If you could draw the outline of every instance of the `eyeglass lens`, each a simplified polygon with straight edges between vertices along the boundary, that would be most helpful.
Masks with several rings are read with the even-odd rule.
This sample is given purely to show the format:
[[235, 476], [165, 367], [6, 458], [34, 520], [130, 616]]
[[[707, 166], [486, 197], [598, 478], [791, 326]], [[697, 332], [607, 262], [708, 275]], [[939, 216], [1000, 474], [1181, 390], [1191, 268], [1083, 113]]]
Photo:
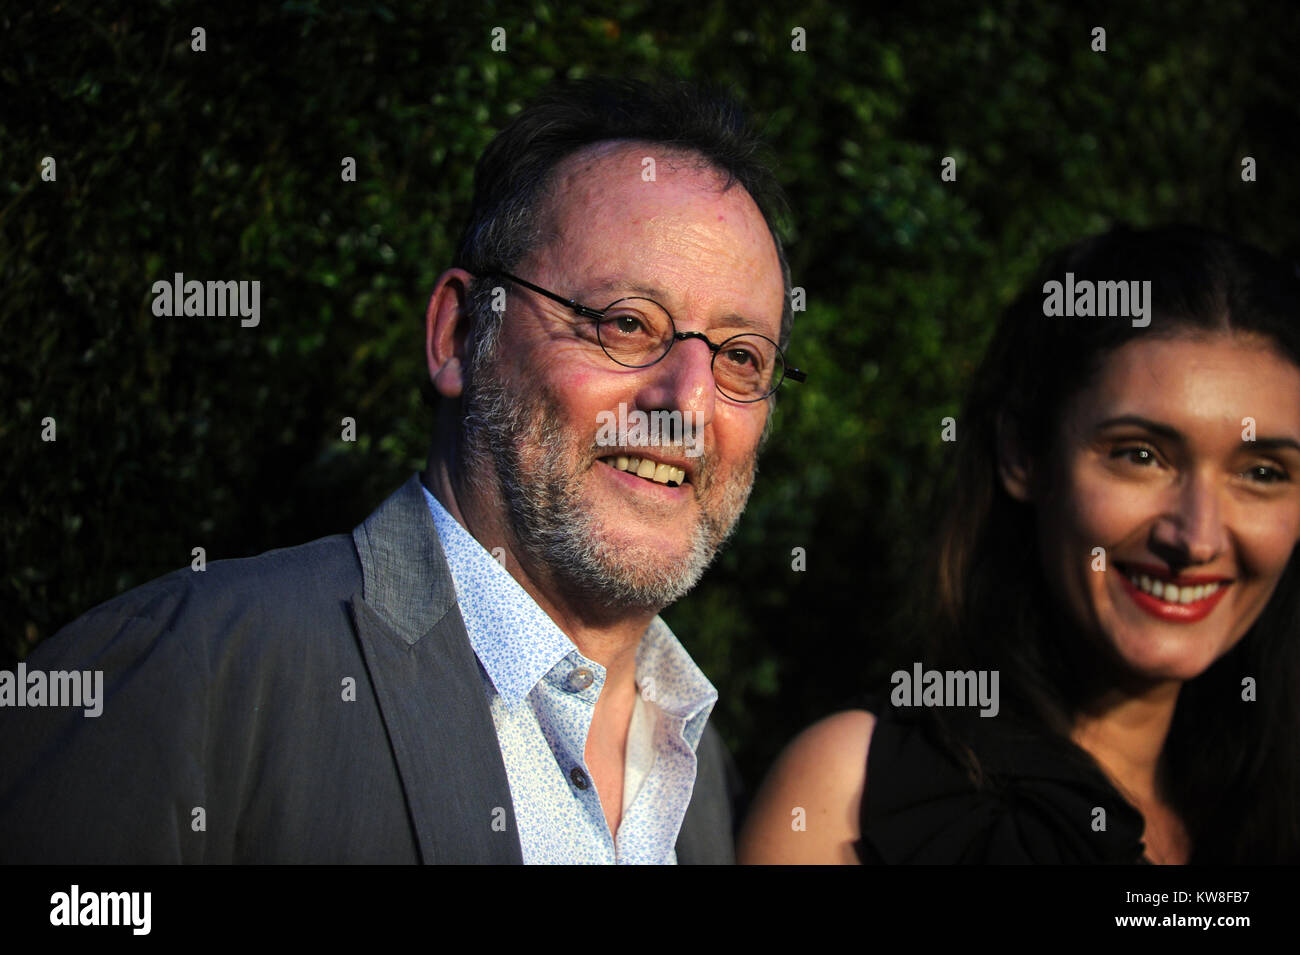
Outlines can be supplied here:
[[[612, 360], [627, 367], [644, 367], [661, 360], [674, 343], [674, 326], [669, 314], [653, 300], [633, 297], [617, 301], [607, 308], [597, 327], [600, 344]], [[765, 397], [778, 387], [784, 374], [784, 363], [777, 345], [762, 335], [744, 334], [726, 339], [713, 356], [713, 373], [719, 389], [727, 396], [740, 401], [752, 401]]]

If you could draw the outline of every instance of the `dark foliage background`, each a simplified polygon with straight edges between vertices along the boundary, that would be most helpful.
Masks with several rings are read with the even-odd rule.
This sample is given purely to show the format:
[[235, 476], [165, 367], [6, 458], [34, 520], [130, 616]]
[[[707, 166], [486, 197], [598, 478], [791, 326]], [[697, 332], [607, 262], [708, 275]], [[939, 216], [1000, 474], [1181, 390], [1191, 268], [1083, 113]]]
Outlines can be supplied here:
[[[939, 440], [998, 313], [1049, 250], [1122, 219], [1139, 225], [1185, 219], [1225, 230], [1297, 258], [1297, 14], [1240, 1], [1100, 7], [1039, 2], [886, 4], [874, 11], [812, 0], [779, 8], [709, 0], [536, 3], [290, 3], [206, 7], [177, 3], [54, 3], [0, 13], [0, 440], [0, 623], [4, 666], [93, 605], [186, 563], [200, 543], [211, 561], [346, 532], [423, 463], [432, 416], [421, 401], [423, 305], [436, 276], [448, 264], [470, 193], [473, 161], [494, 132], [555, 76], [601, 73], [684, 76], [730, 84], [766, 125], [791, 199], [790, 258], [809, 309], [797, 318], [791, 354], [811, 382], [784, 392], [772, 443], [739, 537], [697, 591], [665, 616], [722, 692], [716, 718], [751, 783], [796, 729], [845, 703], [861, 687], [900, 594], [919, 580], [927, 501], [942, 493], [952, 446]], [[243, 330], [236, 319], [158, 319], [151, 314], [151, 283], [179, 271], [191, 278], [261, 280], [261, 326]], [[957, 158], [958, 181], [940, 182], [941, 157]], [[341, 157], [356, 157], [358, 182], [340, 181]], [[1258, 182], [1241, 182], [1240, 160], [1257, 159]], [[340, 441], [342, 417], [358, 420], [356, 443]], [[190, 50], [191, 27], [207, 29], [207, 52]], [[1107, 29], [1107, 53], [1090, 50], [1092, 27]], [[57, 419], [57, 443], [39, 439], [44, 416]], [[57, 159], [57, 182], [40, 180], [42, 157]], [[791, 570], [791, 548], [807, 548], [807, 571]], [[506, 29], [507, 51], [491, 50], [492, 28]], [[806, 30], [807, 52], [791, 51], [793, 28]]]

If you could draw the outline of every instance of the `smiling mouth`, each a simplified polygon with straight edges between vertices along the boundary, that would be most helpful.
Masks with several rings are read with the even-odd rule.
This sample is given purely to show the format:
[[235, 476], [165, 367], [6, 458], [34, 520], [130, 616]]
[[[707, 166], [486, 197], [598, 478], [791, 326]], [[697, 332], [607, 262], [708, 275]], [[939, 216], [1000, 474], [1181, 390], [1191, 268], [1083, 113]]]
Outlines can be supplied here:
[[682, 468], [644, 458], [619, 455], [598, 459], [602, 462], [617, 470], [628, 472], [646, 480], [671, 487], [677, 487], [686, 483], [686, 471]]
[[1217, 605], [1233, 582], [1231, 578], [1215, 576], [1173, 576], [1156, 568], [1143, 565], [1123, 565], [1115, 563], [1125, 590], [1139, 607], [1158, 619], [1175, 622], [1190, 623], [1198, 621], [1207, 616]]

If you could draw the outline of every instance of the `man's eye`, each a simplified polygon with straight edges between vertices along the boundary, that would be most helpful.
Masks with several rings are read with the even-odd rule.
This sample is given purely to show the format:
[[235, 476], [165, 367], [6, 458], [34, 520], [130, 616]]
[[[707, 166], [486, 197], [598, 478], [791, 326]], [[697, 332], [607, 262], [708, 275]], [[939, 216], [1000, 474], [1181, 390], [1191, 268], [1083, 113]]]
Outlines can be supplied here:
[[622, 313], [607, 317], [606, 321], [610, 329], [620, 335], [625, 336], [643, 335], [647, 333], [648, 327], [642, 316], [635, 313]]
[[721, 354], [728, 363], [733, 365], [738, 369], [750, 370], [756, 367], [758, 363], [757, 356], [753, 353], [746, 349], [741, 348], [739, 349], [729, 349]]

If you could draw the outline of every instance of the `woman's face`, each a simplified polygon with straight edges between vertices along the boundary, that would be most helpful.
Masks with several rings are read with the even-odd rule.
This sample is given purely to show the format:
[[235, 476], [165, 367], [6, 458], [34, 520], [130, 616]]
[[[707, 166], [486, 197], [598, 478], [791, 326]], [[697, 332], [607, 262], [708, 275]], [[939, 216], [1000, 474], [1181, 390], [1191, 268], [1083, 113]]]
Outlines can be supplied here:
[[1029, 470], [1023, 480], [1003, 468], [1009, 492], [1037, 506], [1040, 550], [1052, 588], [1084, 630], [1103, 641], [1131, 674], [1145, 680], [1188, 680], [1199, 675], [1243, 637], [1268, 602], [1300, 538], [1300, 369], [1261, 338], [1226, 334], [1134, 339], [1110, 355], [1095, 380], [1066, 406], [1049, 468]]

